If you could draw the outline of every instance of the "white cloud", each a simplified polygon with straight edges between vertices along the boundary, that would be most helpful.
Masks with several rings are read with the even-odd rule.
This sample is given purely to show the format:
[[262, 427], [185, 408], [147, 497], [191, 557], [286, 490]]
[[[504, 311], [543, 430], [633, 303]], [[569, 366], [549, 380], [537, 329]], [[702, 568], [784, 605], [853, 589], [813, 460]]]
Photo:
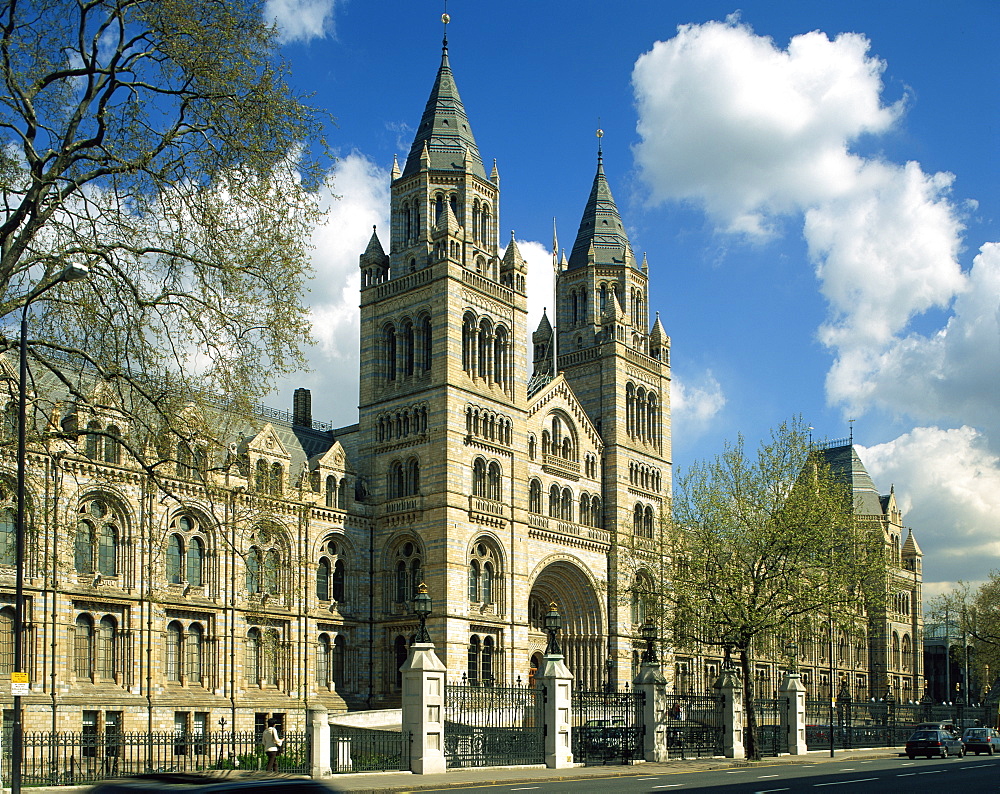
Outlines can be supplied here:
[[518, 249], [527, 264], [528, 273], [527, 280], [529, 352], [530, 350], [530, 335], [536, 329], [544, 311], [548, 313], [549, 319], [555, 326], [553, 294], [554, 283], [551, 248], [539, 242], [517, 240]]
[[1000, 513], [1000, 458], [988, 449], [986, 438], [973, 427], [953, 428], [919, 427], [887, 443], [859, 449], [859, 453], [873, 477], [885, 489], [890, 482], [900, 484], [896, 494], [907, 526], [912, 528], [925, 556], [924, 576], [927, 583], [983, 579], [988, 571], [1000, 567], [1000, 536], [997, 532], [997, 517]]
[[266, 0], [263, 13], [265, 21], [276, 24], [279, 34], [279, 39], [282, 43], [299, 42], [307, 42], [313, 39], [325, 37], [333, 32], [335, 0]]
[[686, 379], [674, 378], [671, 385], [671, 417], [672, 427], [686, 435], [698, 434], [708, 428], [712, 420], [721, 412], [727, 401], [720, 384], [711, 371], [707, 370], [696, 378]]

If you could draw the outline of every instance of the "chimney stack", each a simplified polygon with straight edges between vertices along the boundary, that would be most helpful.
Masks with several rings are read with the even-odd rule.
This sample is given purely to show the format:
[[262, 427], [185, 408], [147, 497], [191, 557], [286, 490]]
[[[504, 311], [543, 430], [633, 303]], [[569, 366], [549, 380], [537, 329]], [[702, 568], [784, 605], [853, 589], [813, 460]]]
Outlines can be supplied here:
[[293, 425], [304, 427], [312, 429], [311, 401], [311, 393], [309, 389], [303, 388], [299, 388], [295, 390], [293, 400]]

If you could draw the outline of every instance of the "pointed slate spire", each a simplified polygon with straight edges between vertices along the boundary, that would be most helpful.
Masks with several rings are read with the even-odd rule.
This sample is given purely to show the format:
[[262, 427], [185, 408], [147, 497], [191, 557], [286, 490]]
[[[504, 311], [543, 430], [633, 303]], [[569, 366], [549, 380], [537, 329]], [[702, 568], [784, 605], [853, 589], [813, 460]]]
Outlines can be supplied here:
[[500, 182], [500, 178], [497, 166], [497, 162], [494, 157], [492, 170], [490, 176], [490, 181], [499, 187]]
[[385, 253], [377, 234], [377, 229], [373, 224], [373, 232], [365, 251], [360, 257], [360, 266], [362, 269], [373, 266], [382, 267], [388, 267], [389, 262], [389, 258]]
[[391, 171], [391, 181], [395, 181], [400, 177], [401, 173], [398, 162], [397, 156], [394, 153], [393, 163]]
[[911, 556], [923, 556], [922, 551], [912, 533], [912, 529], [908, 529], [908, 535], [902, 547], [902, 553], [904, 557]]
[[649, 333], [650, 340], [650, 344], [659, 347], [667, 337], [665, 330], [661, 324], [659, 312], [656, 312], [654, 323]]
[[546, 341], [550, 339], [553, 333], [553, 328], [547, 316], [547, 308], [543, 310], [543, 315], [536, 329], [532, 335], [533, 343], [538, 343]]
[[440, 66], [403, 170], [403, 176], [409, 176], [420, 169], [421, 154], [426, 146], [429, 154], [429, 167], [436, 170], [463, 171], [466, 149], [471, 160], [469, 171], [486, 180], [483, 163], [450, 67], [447, 45], [445, 41]]
[[569, 269], [585, 266], [589, 260], [589, 252], [593, 250], [595, 264], [623, 264], [623, 252], [629, 244], [620, 216], [604, 172], [603, 155], [599, 150], [597, 170], [592, 188], [569, 259]]
[[526, 264], [520, 252], [515, 240], [515, 234], [512, 229], [510, 242], [507, 247], [502, 260], [502, 270], [515, 270], [524, 271], [526, 268]]

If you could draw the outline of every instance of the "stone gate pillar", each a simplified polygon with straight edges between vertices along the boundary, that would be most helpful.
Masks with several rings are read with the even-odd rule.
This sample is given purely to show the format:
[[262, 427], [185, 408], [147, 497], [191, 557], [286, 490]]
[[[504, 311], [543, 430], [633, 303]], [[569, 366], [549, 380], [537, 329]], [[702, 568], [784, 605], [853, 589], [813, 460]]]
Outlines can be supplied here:
[[544, 708], [544, 716], [546, 729], [545, 742], [545, 758], [547, 768], [565, 768], [573, 766], [571, 742], [572, 675], [564, 663], [562, 654], [546, 654], [543, 658], [541, 674], [536, 677], [538, 684], [545, 687], [546, 697]]
[[319, 705], [310, 708], [308, 712], [309, 718], [309, 740], [311, 744], [311, 776], [315, 778], [331, 775], [331, 736], [328, 710], [325, 706]]
[[791, 755], [803, 755], [807, 752], [806, 735], [806, 689], [798, 672], [786, 672], [778, 691], [784, 700], [784, 707], [781, 712], [781, 725], [788, 739], [788, 750]]
[[666, 681], [658, 662], [644, 662], [633, 682], [634, 691], [645, 693], [643, 710], [644, 740], [644, 759], [648, 762], [662, 762], [668, 759], [666, 727], [667, 716], [666, 697]]
[[735, 669], [729, 668], [723, 670], [713, 687], [718, 689], [723, 698], [724, 722], [724, 730], [723, 743], [725, 757], [740, 759], [745, 758], [745, 750], [743, 740], [743, 733], [744, 717], [742, 684]]
[[446, 771], [446, 762], [444, 754], [444, 730], [445, 680], [446, 668], [437, 656], [432, 642], [415, 642], [410, 646], [408, 659], [401, 668], [403, 683], [402, 708], [402, 730], [410, 732], [410, 770], [416, 774], [432, 774]]

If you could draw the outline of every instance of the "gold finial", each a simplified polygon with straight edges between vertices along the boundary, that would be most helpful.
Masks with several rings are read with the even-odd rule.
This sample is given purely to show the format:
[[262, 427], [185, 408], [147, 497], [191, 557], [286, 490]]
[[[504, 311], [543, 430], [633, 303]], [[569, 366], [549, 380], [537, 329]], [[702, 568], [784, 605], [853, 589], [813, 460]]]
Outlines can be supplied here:
[[604, 133], [603, 129], [599, 128], [596, 131], [596, 137], [601, 138], [603, 137]]
[[444, 14], [443, 12], [441, 19], [443, 24], [447, 25], [450, 21], [450, 16], [446, 11]]
[[555, 601], [553, 600], [554, 601], [550, 601], [549, 610], [550, 611], [557, 611], [557, 605]]
[[427, 585], [422, 582], [418, 585], [417, 592], [421, 594], [426, 594], [428, 591]]

